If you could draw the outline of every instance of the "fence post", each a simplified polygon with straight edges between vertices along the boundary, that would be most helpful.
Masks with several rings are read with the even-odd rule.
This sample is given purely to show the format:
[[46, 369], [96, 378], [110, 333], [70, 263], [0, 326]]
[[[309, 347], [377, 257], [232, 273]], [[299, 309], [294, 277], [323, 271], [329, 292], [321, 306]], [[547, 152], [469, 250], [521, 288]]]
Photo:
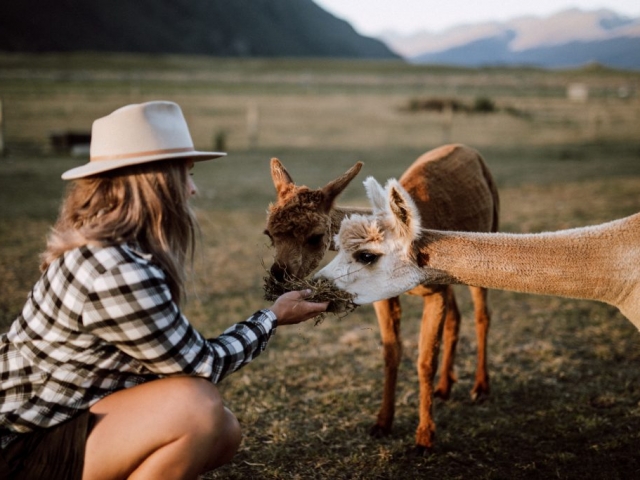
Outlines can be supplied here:
[[254, 104], [250, 104], [248, 108], [247, 115], [247, 120], [248, 140], [249, 148], [254, 149], [258, 146], [259, 126], [259, 113], [258, 106]]
[[443, 108], [442, 115], [442, 123], [443, 143], [446, 144], [451, 142], [453, 123], [453, 106], [450, 102], [446, 102]]

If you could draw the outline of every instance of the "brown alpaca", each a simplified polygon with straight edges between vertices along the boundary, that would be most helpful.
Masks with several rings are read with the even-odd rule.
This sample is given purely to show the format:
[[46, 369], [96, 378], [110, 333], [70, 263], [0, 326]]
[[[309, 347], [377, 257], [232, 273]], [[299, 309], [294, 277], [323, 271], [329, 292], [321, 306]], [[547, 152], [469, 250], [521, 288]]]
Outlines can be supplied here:
[[365, 182], [373, 207], [372, 215], [354, 215], [343, 221], [338, 237], [339, 254], [316, 276], [333, 280], [337, 286], [355, 295], [355, 303], [370, 303], [423, 283], [476, 285], [489, 288], [600, 301], [615, 306], [640, 330], [640, 214], [594, 226], [534, 234], [517, 234], [462, 232], [447, 232], [421, 228], [421, 214], [411, 198], [397, 181], [391, 179], [385, 190], [371, 177]]
[[[417, 159], [402, 176], [400, 181], [410, 194], [429, 227], [445, 230], [497, 232], [499, 202], [497, 190], [491, 175], [479, 153], [463, 145], [447, 145], [428, 152]], [[286, 275], [302, 278], [311, 273], [319, 264], [327, 249], [332, 248], [332, 240], [345, 216], [355, 213], [370, 213], [370, 210], [334, 206], [334, 201], [359, 171], [362, 165], [358, 163], [343, 175], [320, 189], [312, 190], [304, 186], [296, 186], [287, 171], [277, 159], [272, 159], [271, 172], [277, 195], [277, 202], [269, 206], [266, 233], [271, 239], [276, 251], [271, 273], [280, 280]], [[406, 293], [423, 296], [424, 305], [420, 337], [418, 367], [420, 386], [420, 420], [416, 435], [416, 445], [420, 448], [432, 448], [435, 428], [432, 412], [433, 395], [448, 399], [455, 377], [453, 370], [454, 355], [458, 339], [460, 315], [451, 286], [424, 284]], [[371, 431], [372, 435], [379, 436], [390, 432], [394, 416], [397, 375], [401, 356], [400, 323], [401, 310], [399, 300], [397, 296], [374, 303], [381, 332], [385, 365], [385, 376], [382, 402], [376, 422]], [[487, 306], [485, 289], [471, 286], [478, 342], [478, 361], [474, 384], [471, 395], [475, 399], [490, 392], [486, 361], [487, 336], [490, 319]], [[438, 385], [434, 393], [433, 380], [436, 369], [440, 338], [444, 327], [443, 363]]]

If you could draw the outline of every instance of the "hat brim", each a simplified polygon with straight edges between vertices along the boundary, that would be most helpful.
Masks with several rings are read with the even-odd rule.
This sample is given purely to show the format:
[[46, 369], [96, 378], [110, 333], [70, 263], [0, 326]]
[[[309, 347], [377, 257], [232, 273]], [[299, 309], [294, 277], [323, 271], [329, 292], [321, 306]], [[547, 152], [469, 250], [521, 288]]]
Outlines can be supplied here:
[[103, 160], [91, 162], [81, 166], [73, 168], [65, 172], [61, 176], [63, 180], [70, 180], [82, 178], [105, 172], [122, 168], [129, 166], [143, 164], [157, 161], [183, 158], [195, 161], [201, 161], [213, 159], [226, 156], [226, 152], [205, 152], [193, 151], [188, 153], [182, 152], [171, 154], [155, 155], [143, 156], [134, 158], [110, 160]]

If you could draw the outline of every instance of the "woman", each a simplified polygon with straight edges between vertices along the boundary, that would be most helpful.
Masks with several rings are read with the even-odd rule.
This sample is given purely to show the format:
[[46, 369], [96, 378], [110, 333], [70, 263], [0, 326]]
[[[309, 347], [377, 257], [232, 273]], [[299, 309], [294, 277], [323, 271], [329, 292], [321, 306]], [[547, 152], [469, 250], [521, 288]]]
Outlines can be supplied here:
[[181, 108], [168, 101], [126, 106], [93, 123], [90, 162], [62, 175], [72, 181], [43, 256], [42, 276], [33, 289], [21, 314], [0, 340], [0, 478], [95, 479], [135, 478], [192, 479], [231, 460], [242, 439], [237, 419], [224, 405], [215, 383], [252, 360], [265, 349], [277, 326], [300, 323], [326, 310], [327, 304], [304, 301], [309, 292], [290, 292], [280, 297], [272, 306], [229, 328], [218, 338], [206, 340], [186, 321], [179, 308], [184, 292], [184, 267], [193, 251], [195, 221], [187, 201], [196, 191], [189, 172], [194, 162], [219, 157], [225, 153], [195, 151]]

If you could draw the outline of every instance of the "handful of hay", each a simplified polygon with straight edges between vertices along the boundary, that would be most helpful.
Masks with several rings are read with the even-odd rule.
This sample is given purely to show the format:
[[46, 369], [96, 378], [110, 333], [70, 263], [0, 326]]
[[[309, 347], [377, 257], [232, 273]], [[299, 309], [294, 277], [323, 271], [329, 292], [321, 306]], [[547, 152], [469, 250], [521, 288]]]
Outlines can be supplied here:
[[[274, 301], [281, 295], [290, 291], [304, 290], [308, 289], [312, 290], [312, 295], [305, 300], [312, 302], [329, 302], [327, 312], [345, 315], [355, 310], [358, 306], [353, 301], [353, 295], [345, 291], [338, 289], [331, 281], [324, 279], [297, 279], [289, 277], [282, 281], [276, 280], [273, 276], [269, 275], [264, 278], [264, 299], [270, 301]], [[322, 314], [317, 318], [321, 319], [317, 323], [323, 318]]]

